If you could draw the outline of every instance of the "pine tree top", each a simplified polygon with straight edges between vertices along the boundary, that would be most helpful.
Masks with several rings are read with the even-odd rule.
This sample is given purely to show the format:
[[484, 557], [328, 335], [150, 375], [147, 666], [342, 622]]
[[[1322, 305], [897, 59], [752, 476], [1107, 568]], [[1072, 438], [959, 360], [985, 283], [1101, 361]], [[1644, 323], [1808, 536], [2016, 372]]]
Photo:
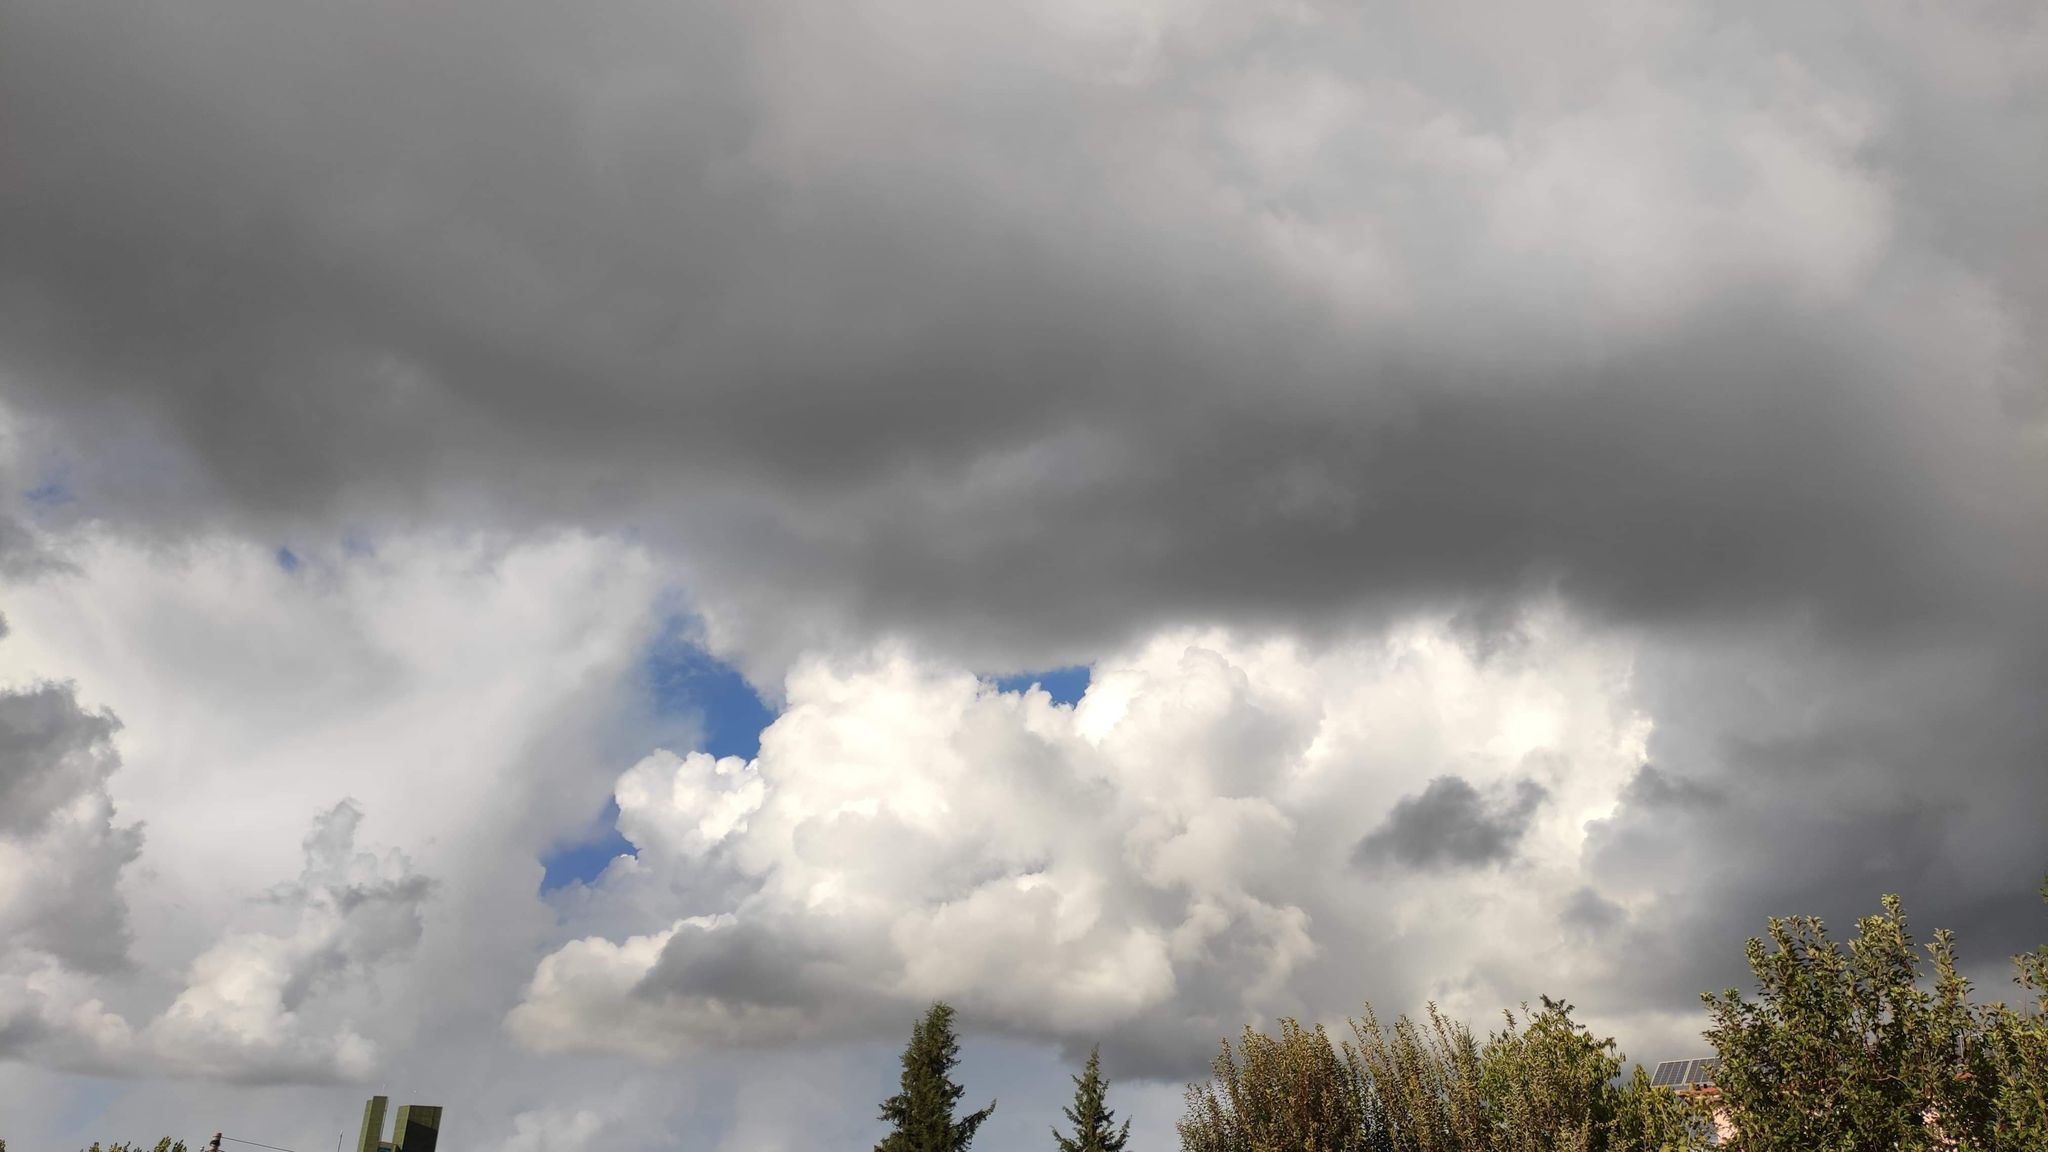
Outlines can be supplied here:
[[880, 1117], [891, 1124], [891, 1131], [876, 1147], [876, 1152], [965, 1152], [979, 1127], [995, 1109], [994, 1101], [981, 1110], [956, 1119], [952, 1114], [965, 1089], [950, 1078], [958, 1060], [958, 1042], [953, 1029], [954, 1009], [938, 1001], [916, 1025], [901, 1058], [900, 1092], [883, 1103]]
[[1114, 1125], [1114, 1112], [1105, 1105], [1108, 1082], [1101, 1074], [1099, 1046], [1092, 1050], [1082, 1073], [1071, 1077], [1076, 1085], [1075, 1102], [1062, 1110], [1073, 1129], [1073, 1136], [1062, 1135], [1056, 1127], [1053, 1134], [1059, 1152], [1123, 1152], [1128, 1139], [1130, 1122], [1126, 1120], [1120, 1128]]

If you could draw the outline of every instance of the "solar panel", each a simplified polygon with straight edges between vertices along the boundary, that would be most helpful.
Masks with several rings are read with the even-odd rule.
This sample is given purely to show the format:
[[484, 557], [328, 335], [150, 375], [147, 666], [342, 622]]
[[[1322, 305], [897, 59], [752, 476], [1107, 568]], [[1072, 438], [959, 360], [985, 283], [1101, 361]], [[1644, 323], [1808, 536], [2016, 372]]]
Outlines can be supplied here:
[[1713, 1072], [1719, 1061], [1715, 1058], [1696, 1059], [1659, 1062], [1650, 1080], [1653, 1086], [1680, 1089], [1709, 1086], [1712, 1082]]

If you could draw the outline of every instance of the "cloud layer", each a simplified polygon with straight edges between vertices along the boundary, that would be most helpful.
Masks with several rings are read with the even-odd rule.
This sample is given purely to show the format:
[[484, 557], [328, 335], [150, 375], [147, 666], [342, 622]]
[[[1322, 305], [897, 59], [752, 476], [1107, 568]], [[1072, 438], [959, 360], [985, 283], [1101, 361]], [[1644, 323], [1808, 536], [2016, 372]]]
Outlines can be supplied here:
[[[21, 1145], [104, 1138], [78, 1117], [210, 1125], [179, 1084], [199, 1080], [285, 1146], [325, 1147], [335, 1088], [255, 1082], [360, 1080], [464, 1103], [465, 1139], [507, 1147], [869, 1147], [873, 1071], [924, 998], [955, 998], [1006, 1101], [1066, 1087], [1050, 1053], [1104, 1040], [1115, 1075], [1179, 1076], [1250, 1017], [1440, 1002], [1473, 1018], [1542, 991], [1572, 995], [1641, 1057], [1697, 1048], [1696, 992], [1738, 978], [1736, 942], [1774, 912], [1856, 913], [1886, 889], [1961, 933], [1977, 971], [2039, 938], [2030, 897], [2048, 817], [2048, 216], [2048, 18], [2038, 4], [1575, 2], [1515, 13], [1491, 4], [1034, 0], [980, 10], [909, 0], [644, 3], [0, 0], [0, 550], [0, 1114], [41, 1124]], [[650, 702], [638, 664], [678, 624], [782, 711], [751, 760], [711, 758], [697, 725]], [[608, 798], [634, 851], [590, 883], [539, 894], [543, 858], [600, 832]], [[989, 688], [989, 676], [1090, 664], [1079, 706]], [[1174, 1093], [1133, 1087], [1143, 1139], [1167, 1141]], [[984, 1138], [998, 1152], [1043, 1135], [1006, 1103]]]
[[1134, 5], [1087, 15], [1053, 2], [970, 16], [903, 3], [754, 7], [279, 5], [209, 0], [183, 20], [115, 4], [26, 5], [9, 40], [7, 105], [22, 177], [8, 184], [11, 392], [55, 435], [48, 464], [100, 517], [293, 525], [414, 517], [632, 524], [678, 546], [721, 634], [773, 680], [804, 643], [885, 627], [1024, 663], [1190, 615], [1306, 619], [1400, 600], [1503, 596], [1559, 580], [1589, 609], [1660, 619], [1795, 605], [1866, 627], [1974, 601], [2041, 553], [2043, 353], [2031, 333], [2048, 302], [2038, 205], [2048, 174], [2031, 129], [2048, 111], [2048, 32], [2026, 7], [1871, 5], [1806, 19], [1773, 7], [1579, 5], [1532, 24], [1482, 6]]
[[[1215, 1037], [1279, 1012], [1341, 1013], [1361, 991], [1358, 969], [1388, 998], [1520, 999], [1536, 966], [1488, 972], [1550, 926], [1577, 884], [1588, 819], [1611, 812], [1643, 761], [1648, 724], [1631, 703], [1627, 647], [1585, 636], [1554, 615], [1520, 622], [1516, 650], [1481, 659], [1439, 622], [1325, 646], [1215, 634], [1170, 634], [1098, 664], [1089, 692], [1071, 709], [1038, 692], [1000, 693], [964, 670], [899, 651], [799, 668], [756, 762], [657, 752], [619, 779], [620, 828], [637, 848], [597, 881], [593, 898], [670, 917], [643, 934], [575, 941], [543, 960], [510, 1026], [540, 1049], [609, 1049], [651, 1055], [688, 1048], [892, 1032], [922, 1002], [946, 997], [978, 1025], [1083, 1051], [1099, 1040], [1127, 1071], [1178, 1077], [1199, 1070]], [[1388, 876], [1352, 865], [1360, 840], [1387, 845]], [[1603, 962], [1595, 948], [1546, 956], [1546, 963], [1597, 971]], [[1483, 919], [1422, 917], [1436, 904], [1485, 907]]]

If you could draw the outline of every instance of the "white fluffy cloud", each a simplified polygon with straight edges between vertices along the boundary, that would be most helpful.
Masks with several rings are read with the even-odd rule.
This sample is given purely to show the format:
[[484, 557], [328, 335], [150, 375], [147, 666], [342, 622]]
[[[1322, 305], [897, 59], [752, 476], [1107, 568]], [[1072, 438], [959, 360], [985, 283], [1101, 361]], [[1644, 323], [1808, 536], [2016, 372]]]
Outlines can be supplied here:
[[[657, 752], [619, 779], [620, 827], [640, 851], [613, 863], [596, 895], [656, 915], [663, 906], [683, 912], [619, 939], [582, 938], [543, 960], [511, 1025], [532, 1046], [659, 1053], [687, 1046], [891, 1030], [921, 1001], [947, 997], [983, 1025], [1082, 1046], [1101, 1038], [1131, 1066], [1180, 1072], [1240, 1022], [1283, 1011], [1340, 1012], [1361, 992], [1508, 1002], [1531, 993], [1532, 951], [1576, 888], [1587, 822], [1606, 813], [1644, 760], [1647, 722], [1630, 704], [1628, 644], [1587, 635], [1553, 611], [1529, 618], [1513, 644], [1483, 657], [1438, 620], [1320, 646], [1215, 633], [1172, 633], [1102, 662], [1078, 706], [1057, 706], [1044, 692], [1000, 693], [962, 669], [891, 648], [863, 660], [809, 660], [788, 677], [787, 704], [753, 763]], [[1424, 876], [1377, 876], [1353, 860], [1362, 839], [1445, 778], [1529, 795], [1510, 843], [1491, 858]], [[1481, 913], [1449, 920], [1430, 911], [1450, 900]]]

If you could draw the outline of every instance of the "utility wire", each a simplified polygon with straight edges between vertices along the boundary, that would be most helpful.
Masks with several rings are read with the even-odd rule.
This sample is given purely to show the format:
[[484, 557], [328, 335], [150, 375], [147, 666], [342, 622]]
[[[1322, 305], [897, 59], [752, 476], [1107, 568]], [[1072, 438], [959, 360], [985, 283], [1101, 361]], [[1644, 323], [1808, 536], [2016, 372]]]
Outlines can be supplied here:
[[227, 1141], [270, 1150], [270, 1152], [293, 1152], [293, 1150], [280, 1148], [279, 1147], [222, 1135], [220, 1139]]

